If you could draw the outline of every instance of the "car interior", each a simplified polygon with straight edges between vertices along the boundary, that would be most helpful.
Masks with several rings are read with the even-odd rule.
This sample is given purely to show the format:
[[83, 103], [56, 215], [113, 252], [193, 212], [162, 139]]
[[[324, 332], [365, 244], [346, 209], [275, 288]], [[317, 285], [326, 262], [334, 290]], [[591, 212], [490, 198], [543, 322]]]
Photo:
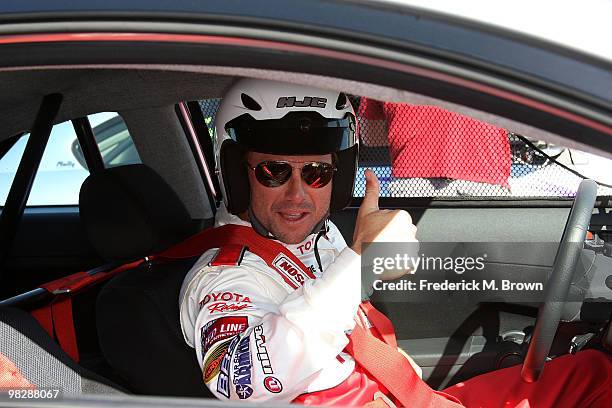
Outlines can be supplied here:
[[[101, 66], [84, 68], [2, 70], [0, 78], [4, 91], [0, 96], [0, 116], [4, 127], [0, 139], [0, 160], [27, 131], [33, 142], [26, 147], [0, 216], [0, 318], [3, 337], [19, 339], [16, 329], [47, 356], [42, 365], [23, 374], [42, 383], [45, 370], [64, 365], [77, 375], [77, 393], [116, 393], [213, 398], [203, 381], [194, 350], [185, 343], [179, 326], [178, 293], [183, 279], [198, 257], [179, 259], [156, 258], [156, 254], [213, 225], [219, 198], [211, 140], [214, 112], [226, 89], [241, 76], [272, 78], [339, 89], [350, 95], [355, 105], [363, 98], [400, 101], [410, 95], [387, 87], [328, 77], [267, 70], [209, 67], [187, 69], [150, 67], [110, 68]], [[396, 303], [374, 294], [371, 302], [394, 322], [399, 345], [423, 368], [423, 377], [433, 389], [441, 389], [484, 372], [523, 363], [540, 305], [526, 302], [475, 302], [451, 294], [443, 303]], [[573, 205], [573, 195], [499, 197], [495, 193], [445, 197], [393, 195], [391, 191], [380, 199], [381, 208], [407, 209], [418, 229], [417, 237], [421, 242], [512, 243], [514, 250], [492, 254], [488, 260], [501, 275], [549, 273], [554, 267], [556, 252], [540, 251], [537, 243], [560, 243]], [[580, 292], [581, 301], [566, 302], [549, 356], [554, 357], [582, 348], [612, 348], [610, 337], [611, 289], [612, 201], [606, 186], [600, 185], [589, 226], [589, 244], [581, 249], [571, 289]], [[23, 206], [33, 185], [26, 169], [35, 171], [46, 142], [33, 143], [51, 125], [73, 120], [81, 162], [89, 173], [73, 205]], [[106, 166], [86, 116], [100, 112], [116, 112], [123, 120], [141, 162]], [[48, 305], [58, 304], [69, 295], [79, 362], [31, 316]], [[365, 181], [357, 178], [354, 200], [349, 207], [330, 216], [350, 245]], [[70, 293], [40, 289], [46, 284], [83, 271], [100, 279]], [[492, 120], [508, 129], [539, 140], [550, 135], [522, 125], [512, 130], [513, 121], [463, 106], [460, 112], [484, 120]], [[387, 146], [362, 144], [359, 167], [391, 166]], [[548, 156], [527, 140], [524, 145], [540, 158]], [[458, 106], [428, 98], [449, 110]], [[545, 165], [558, 166], [551, 156]], [[554, 142], [571, 140], [553, 135]]]

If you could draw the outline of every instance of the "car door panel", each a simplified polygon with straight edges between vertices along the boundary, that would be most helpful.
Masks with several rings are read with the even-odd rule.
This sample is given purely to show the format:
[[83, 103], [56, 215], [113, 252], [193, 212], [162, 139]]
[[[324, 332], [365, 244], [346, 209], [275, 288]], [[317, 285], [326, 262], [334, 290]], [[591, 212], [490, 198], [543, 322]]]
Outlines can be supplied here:
[[[498, 341], [506, 333], [523, 330], [534, 323], [537, 310], [533, 305], [515, 305], [508, 303], [477, 303], [466, 300], [464, 296], [449, 296], [446, 300], [428, 303], [392, 302], [375, 293], [370, 297], [374, 304], [394, 322], [399, 345], [410, 354], [423, 369], [424, 378], [434, 387], [440, 388], [477, 374], [495, 369], [500, 355], [514, 345]], [[411, 215], [418, 229], [417, 238], [422, 242], [498, 242], [516, 243], [515, 246], [490, 244], [495, 275], [530, 274], [548, 273], [554, 261], [554, 252], [541, 250], [538, 245], [521, 245], [521, 243], [544, 242], [549, 247], [560, 240], [570, 208], [465, 208], [405, 208]], [[352, 238], [357, 208], [352, 208], [331, 216], [349, 244]]]

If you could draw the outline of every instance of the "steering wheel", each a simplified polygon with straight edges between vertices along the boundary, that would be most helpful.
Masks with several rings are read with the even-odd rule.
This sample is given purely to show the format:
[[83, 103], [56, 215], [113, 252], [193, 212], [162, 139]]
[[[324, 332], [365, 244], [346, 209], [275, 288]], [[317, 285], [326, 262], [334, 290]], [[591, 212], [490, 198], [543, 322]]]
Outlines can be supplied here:
[[543, 371], [546, 358], [550, 351], [561, 317], [572, 279], [581, 253], [597, 195], [597, 184], [591, 180], [583, 180], [580, 184], [571, 209], [554, 262], [551, 274], [547, 282], [544, 301], [539, 307], [538, 314], [535, 326], [521, 373], [522, 380], [529, 383], [536, 382]]

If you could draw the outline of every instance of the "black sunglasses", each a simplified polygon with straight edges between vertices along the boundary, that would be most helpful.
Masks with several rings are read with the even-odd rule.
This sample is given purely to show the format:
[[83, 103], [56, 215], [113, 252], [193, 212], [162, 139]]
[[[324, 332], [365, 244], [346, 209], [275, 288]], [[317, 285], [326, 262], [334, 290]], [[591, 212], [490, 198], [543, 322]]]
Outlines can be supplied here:
[[[290, 162], [284, 161], [263, 161], [254, 167], [247, 163], [247, 167], [255, 172], [256, 178], [261, 185], [268, 187], [279, 187], [288, 181], [291, 176], [294, 166]], [[313, 188], [321, 188], [327, 185], [332, 179], [336, 167], [332, 164], [324, 162], [306, 162], [300, 167], [294, 168], [301, 169], [301, 176], [303, 181], [309, 186]]]

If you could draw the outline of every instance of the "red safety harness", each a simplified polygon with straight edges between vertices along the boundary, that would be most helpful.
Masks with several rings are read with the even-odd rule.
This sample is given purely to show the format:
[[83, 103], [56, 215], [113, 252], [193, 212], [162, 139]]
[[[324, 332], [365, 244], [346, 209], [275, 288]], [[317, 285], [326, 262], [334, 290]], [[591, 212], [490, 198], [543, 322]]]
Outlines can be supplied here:
[[[393, 326], [387, 317], [373, 307], [369, 302], [361, 303], [360, 310], [374, 327], [369, 330], [358, 323], [349, 337], [349, 344], [346, 350], [372, 377], [388, 391], [395, 401], [406, 407], [413, 406], [434, 408], [443, 407], [461, 407], [459, 400], [447, 394], [432, 390], [417, 374], [409, 362], [398, 350]], [[300, 273], [314, 279], [311, 271], [292, 253], [281, 244], [259, 235], [250, 227], [234, 225], [226, 225], [213, 229], [205, 230], [159, 254], [149, 257], [155, 261], [167, 261], [197, 256], [212, 248], [220, 248], [211, 262], [212, 266], [233, 265], [239, 264], [246, 249], [262, 258], [270, 267], [277, 272], [289, 286], [296, 289], [302, 283], [296, 274]], [[40, 317], [44, 316], [42, 324], [50, 334], [54, 332], [61, 346], [72, 357], [78, 359], [72, 314], [70, 296], [79, 290], [104, 278], [91, 279], [79, 273], [43, 286], [52, 293], [57, 293], [58, 288], [64, 290], [50, 305], [33, 313], [41, 321]], [[275, 266], [278, 256], [284, 256], [301, 270], [292, 273]], [[123, 271], [134, 268], [143, 261], [139, 261], [121, 267], [103, 275], [105, 279]], [[387, 406], [378, 398], [372, 405], [377, 406]]]
[[48, 333], [75, 362], [79, 362], [79, 355], [73, 318], [72, 301], [72, 297], [83, 290], [103, 281], [107, 280], [121, 272], [134, 268], [145, 261], [142, 259], [113, 269], [107, 272], [101, 272], [91, 275], [86, 272], [79, 272], [68, 276], [45, 284], [40, 286], [53, 295], [52, 300], [46, 305], [31, 312], [32, 315]]

